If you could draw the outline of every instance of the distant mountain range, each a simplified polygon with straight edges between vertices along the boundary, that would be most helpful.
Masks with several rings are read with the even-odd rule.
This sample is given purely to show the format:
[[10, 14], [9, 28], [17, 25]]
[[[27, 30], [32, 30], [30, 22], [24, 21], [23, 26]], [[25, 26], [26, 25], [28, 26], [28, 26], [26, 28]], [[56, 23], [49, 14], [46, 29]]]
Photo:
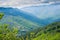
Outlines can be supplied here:
[[[30, 31], [42, 26], [42, 24], [38, 24], [39, 19], [33, 16], [26, 14], [28, 12], [25, 12], [15, 8], [8, 8], [0, 7], [0, 13], [4, 13], [4, 17], [3, 17], [1, 21], [0, 19], [0, 24], [6, 24], [6, 23], [11, 25], [9, 26], [18, 27], [19, 29], [19, 31]], [[37, 19], [37, 20], [36, 21], [36, 19]]]
[[8, 8], [2, 7], [0, 7], [0, 12], [3, 12], [4, 13], [4, 17], [3, 18], [0, 22], [0, 24], [6, 23], [12, 25], [10, 26], [15, 26], [21, 29], [22, 30], [27, 30], [25, 31], [30, 30], [32, 30], [42, 26], [44, 26], [56, 21], [60, 21], [60, 5], [48, 5], [44, 6], [35, 6], [23, 8], [21, 9], [9, 7]]
[[58, 3], [55, 4], [45, 5], [33, 6], [21, 8], [23, 11], [29, 12], [29, 15], [33, 15], [37, 17], [38, 18], [43, 21], [42, 23], [44, 24], [48, 24], [52, 22], [60, 20], [60, 4]]

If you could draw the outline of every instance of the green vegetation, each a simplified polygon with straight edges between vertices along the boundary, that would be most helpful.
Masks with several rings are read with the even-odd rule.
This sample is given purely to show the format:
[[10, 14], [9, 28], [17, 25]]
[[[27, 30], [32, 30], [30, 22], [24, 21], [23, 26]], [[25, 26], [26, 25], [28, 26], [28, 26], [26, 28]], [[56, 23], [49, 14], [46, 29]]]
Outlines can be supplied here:
[[3, 13], [0, 13], [0, 18], [1, 20], [4, 15]]
[[16, 28], [14, 28], [11, 30], [9, 29], [9, 25], [7, 24], [3, 24], [5, 25], [0, 25], [0, 40], [18, 40], [16, 36], [17, 32], [18, 32]]
[[60, 22], [56, 22], [51, 24], [50, 24], [45, 27], [41, 29], [41, 31], [36, 34], [36, 38], [33, 38], [33, 40], [60, 40]]
[[[18, 37], [17, 39], [16, 35], [18, 31], [16, 28], [13, 28], [12, 31], [9, 27], [9, 24], [2, 24], [4, 25], [0, 25], [0, 40], [18, 40]], [[0, 13], [0, 18], [1, 20], [4, 15], [3, 13]]]
[[[27, 32], [25, 35], [18, 36], [18, 33], [19, 31], [18, 30], [19, 30], [17, 27], [13, 27], [11, 28], [11, 26], [10, 25], [5, 23], [5, 24], [0, 24], [0, 40], [60, 40], [60, 21], [59, 22], [52, 23], [44, 27], [41, 27], [40, 28], [38, 27], [37, 29], [34, 29], [34, 30]], [[32, 23], [32, 24], [28, 24], [28, 23], [31, 23], [31, 22], [28, 22], [25, 20], [22, 21], [22, 18], [21, 19], [22, 22], [27, 23], [24, 25], [23, 25], [28, 27], [28, 26], [32, 26], [32, 24], [33, 24], [34, 27], [35, 24]], [[0, 13], [0, 19], [2, 19], [4, 15], [3, 13]], [[38, 26], [37, 24], [36, 26]], [[22, 24], [20, 23], [22, 25]], [[11, 21], [11, 20], [10, 20]], [[19, 21], [20, 22], [20, 21]], [[27, 24], [28, 24], [28, 25]]]
[[20, 30], [27, 28], [25, 29], [29, 30], [33, 27], [34, 28], [41, 26], [42, 25], [39, 25], [36, 23], [30, 21], [20, 16], [7, 15], [4, 15], [3, 20], [2, 18], [0, 24], [7, 23], [12, 24], [9, 26], [12, 26], [17, 27], [15, 26], [20, 27], [21, 27]]

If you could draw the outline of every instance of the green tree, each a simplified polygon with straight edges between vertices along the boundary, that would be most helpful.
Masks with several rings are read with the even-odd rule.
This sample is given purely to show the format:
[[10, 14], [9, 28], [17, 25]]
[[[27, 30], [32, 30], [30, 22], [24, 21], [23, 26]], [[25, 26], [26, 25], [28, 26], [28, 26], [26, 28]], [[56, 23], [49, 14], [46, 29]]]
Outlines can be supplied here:
[[[12, 28], [12, 31], [9, 27], [9, 24], [4, 24], [0, 25], [0, 40], [19, 40], [21, 39], [16, 37], [16, 36], [18, 32], [18, 29], [16, 28]], [[0, 13], [0, 20], [3, 18], [4, 14], [2, 13]]]
[[10, 29], [8, 24], [2, 24], [4, 25], [0, 25], [0, 40], [17, 40], [19, 38], [16, 37], [18, 32], [18, 29], [16, 28], [11, 29], [13, 30]]
[[0, 18], [1, 20], [4, 15], [4, 13], [0, 13]]

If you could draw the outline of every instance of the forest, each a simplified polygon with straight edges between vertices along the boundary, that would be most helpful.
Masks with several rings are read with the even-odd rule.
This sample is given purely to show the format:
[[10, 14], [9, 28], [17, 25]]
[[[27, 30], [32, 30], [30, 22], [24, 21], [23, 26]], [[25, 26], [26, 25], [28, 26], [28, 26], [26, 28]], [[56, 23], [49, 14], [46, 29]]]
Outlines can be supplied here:
[[[9, 24], [0, 24], [0, 40], [60, 40], [60, 21], [56, 21], [58, 22], [54, 22], [50, 24], [43, 27], [38, 28], [35, 30], [31, 30], [33, 31], [28, 32], [24, 35], [18, 36], [18, 31], [19, 33], [18, 29], [19, 30], [17, 27], [13, 27], [11, 28]], [[0, 22], [3, 17], [5, 15], [2, 13], [0, 13]]]

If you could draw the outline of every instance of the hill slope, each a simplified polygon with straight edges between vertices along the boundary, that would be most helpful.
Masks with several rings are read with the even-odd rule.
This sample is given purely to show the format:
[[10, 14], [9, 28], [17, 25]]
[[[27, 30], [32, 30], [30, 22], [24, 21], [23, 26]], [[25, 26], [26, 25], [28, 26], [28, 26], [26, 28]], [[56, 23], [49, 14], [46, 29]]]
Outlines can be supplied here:
[[[38, 24], [43, 24], [43, 21], [35, 16], [29, 15], [29, 13], [21, 10], [17, 8], [13, 8], [7, 7], [9, 8], [0, 7], [0, 12], [3, 12], [4, 14], [10, 16], [8, 15], [15, 16], [20, 16], [24, 18], [25, 19]], [[19, 19], [18, 18], [18, 20], [19, 20]], [[41, 23], [41, 21], [42, 21], [42, 22]]]
[[30, 12], [27, 14], [32, 15], [33, 15], [42, 20], [43, 21], [39, 21], [42, 23], [46, 25], [47, 24], [58, 21], [58, 18], [60, 21], [60, 4], [55, 5], [57, 4], [55, 4], [51, 5], [53, 4], [49, 5], [45, 5], [44, 3], [44, 5], [32, 6], [22, 8], [23, 11]]
[[37, 26], [37, 28], [41, 26], [37, 24], [26, 19], [20, 16], [16, 16], [8, 15], [4, 15], [2, 19], [0, 21], [0, 25], [3, 24], [9, 24], [10, 26], [17, 27], [22, 31], [22, 30], [27, 31], [35, 29]]
[[36, 34], [36, 38], [32, 39], [35, 40], [60, 40], [60, 22], [56, 22], [51, 24], [50, 24], [45, 27], [41, 29], [41, 31]]
[[[38, 24], [38, 25], [42, 24], [40, 25], [46, 25], [53, 22], [60, 20], [60, 10], [59, 12], [60, 8], [60, 5], [55, 5], [57, 6], [53, 5], [47, 5], [45, 6], [41, 5], [43, 6], [38, 6], [34, 7], [36, 6], [32, 7], [23, 8], [23, 10], [16, 8], [14, 8], [10, 7], [12, 8], [8, 7], [9, 8], [0, 7], [0, 12], [4, 12], [4, 14], [10, 16], [8, 15], [13, 16], [20, 16], [24, 18], [25, 19]], [[40, 10], [44, 9], [43, 10], [43, 11]], [[52, 8], [53, 6], [53, 10]], [[57, 7], [57, 8], [56, 9], [56, 7]], [[33, 9], [33, 10], [32, 11], [32, 9]], [[27, 11], [24, 11], [25, 10]], [[48, 15], [45, 15], [46, 14]], [[38, 16], [40, 17], [37, 17]], [[57, 17], [56, 18], [56, 16], [57, 16]], [[19, 20], [19, 19], [18, 18], [18, 20]]]

